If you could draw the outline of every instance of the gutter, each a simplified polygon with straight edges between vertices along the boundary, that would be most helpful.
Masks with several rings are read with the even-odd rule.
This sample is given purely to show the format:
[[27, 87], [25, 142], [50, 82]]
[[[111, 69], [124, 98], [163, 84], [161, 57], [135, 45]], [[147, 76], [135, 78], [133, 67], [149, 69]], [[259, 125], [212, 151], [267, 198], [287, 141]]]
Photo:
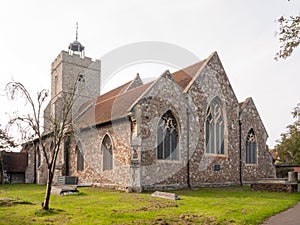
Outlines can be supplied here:
[[187, 105], [186, 109], [187, 121], [187, 184], [189, 188], [191, 188], [190, 179], [190, 166], [189, 151], [190, 151], [189, 146], [190, 142], [189, 144], [189, 133], [190, 121], [189, 117], [190, 113], [189, 108], [189, 97], [190, 96], [186, 95]]
[[238, 125], [239, 123], [239, 172], [240, 186], [243, 186], [243, 182], [242, 165], [242, 129], [241, 114], [241, 110], [239, 113]]

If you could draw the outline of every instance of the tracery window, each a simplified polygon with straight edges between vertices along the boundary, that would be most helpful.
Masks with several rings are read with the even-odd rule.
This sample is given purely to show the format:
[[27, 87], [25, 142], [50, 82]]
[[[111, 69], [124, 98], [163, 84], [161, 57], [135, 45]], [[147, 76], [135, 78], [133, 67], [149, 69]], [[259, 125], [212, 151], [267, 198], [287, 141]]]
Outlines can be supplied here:
[[108, 170], [112, 170], [113, 168], [113, 155], [112, 146], [112, 142], [109, 136], [107, 135], [105, 135], [104, 139], [103, 139], [101, 147], [103, 154], [103, 171]]
[[77, 171], [83, 171], [84, 169], [84, 155], [83, 150], [82, 143], [79, 141], [76, 146], [77, 162]]
[[257, 159], [256, 154], [257, 154], [256, 145], [256, 139], [255, 134], [253, 129], [249, 129], [251, 130], [248, 133], [246, 143], [246, 163], [249, 164], [255, 164]]
[[224, 154], [224, 123], [222, 109], [220, 104], [218, 98], [215, 98], [211, 103], [207, 110], [206, 117], [205, 127], [206, 135], [206, 153], [215, 154]]
[[179, 160], [179, 153], [178, 146], [179, 138], [178, 125], [174, 116], [172, 112], [171, 111], [167, 111], [160, 119], [158, 126], [157, 137], [157, 159], [162, 160]]

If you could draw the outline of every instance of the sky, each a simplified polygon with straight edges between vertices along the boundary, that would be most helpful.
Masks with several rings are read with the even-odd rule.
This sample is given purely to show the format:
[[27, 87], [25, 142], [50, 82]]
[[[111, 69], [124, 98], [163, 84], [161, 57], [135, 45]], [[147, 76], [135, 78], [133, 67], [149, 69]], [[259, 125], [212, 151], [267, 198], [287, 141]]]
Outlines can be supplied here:
[[[239, 1], [235, 0], [189, 0], [185, 1], [175, 0], [160, 1], [156, 0], [147, 1], [133, 0], [122, 1], [110, 0], [63, 0], [25, 1], [5, 0], [0, 2], [0, 64], [1, 68], [0, 97], [0, 124], [4, 126], [9, 115], [16, 109], [21, 110], [27, 107], [8, 100], [4, 90], [6, 83], [14, 80], [23, 83], [33, 94], [44, 88], [50, 89], [50, 69], [51, 63], [62, 50], [67, 50], [69, 43], [75, 41], [75, 32], [76, 22], [80, 23], [78, 40], [86, 47], [85, 55], [97, 59], [119, 47], [137, 42], [150, 41], [164, 42], [179, 46], [194, 54], [200, 59], [206, 59], [212, 52], [217, 51], [237, 97], [240, 102], [251, 96], [255, 103], [269, 135], [268, 144], [271, 149], [285, 130], [287, 125], [293, 122], [291, 112], [300, 100], [300, 48], [295, 50], [292, 56], [286, 60], [275, 61], [274, 57], [279, 48], [278, 35], [279, 24], [275, 21], [282, 15], [300, 15], [300, 1], [270, 0]], [[105, 88], [116, 86], [118, 80], [125, 81], [132, 79], [137, 72], [146, 76], [159, 76], [167, 65], [153, 65], [147, 66], [135, 65], [134, 69], [118, 73], [120, 77]]]

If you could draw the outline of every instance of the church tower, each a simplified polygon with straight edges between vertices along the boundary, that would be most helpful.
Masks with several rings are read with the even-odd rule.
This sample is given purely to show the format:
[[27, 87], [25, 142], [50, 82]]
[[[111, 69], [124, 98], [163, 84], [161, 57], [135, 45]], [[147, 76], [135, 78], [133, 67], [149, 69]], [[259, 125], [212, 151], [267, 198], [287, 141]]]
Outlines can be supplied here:
[[48, 119], [57, 115], [61, 109], [62, 100], [65, 94], [71, 93], [77, 83], [77, 95], [74, 103], [73, 110], [73, 115], [82, 104], [100, 95], [100, 86], [101, 68], [101, 64], [100, 60], [93, 60], [89, 57], [85, 57], [84, 52], [84, 47], [78, 40], [78, 27], [77, 25], [76, 34], [76, 40], [69, 45], [69, 51], [61, 51], [55, 60], [51, 63], [51, 100], [44, 113], [45, 115], [45, 130], [50, 128], [50, 121], [47, 121], [47, 116], [48, 114]]

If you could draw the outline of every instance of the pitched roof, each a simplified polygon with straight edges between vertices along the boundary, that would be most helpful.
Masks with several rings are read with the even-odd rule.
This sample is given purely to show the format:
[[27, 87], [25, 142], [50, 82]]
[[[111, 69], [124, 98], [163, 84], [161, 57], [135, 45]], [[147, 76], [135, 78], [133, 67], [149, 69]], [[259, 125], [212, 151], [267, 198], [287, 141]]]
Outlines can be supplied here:
[[99, 96], [95, 102], [83, 113], [77, 118], [77, 125], [82, 128], [111, 121], [117, 119], [127, 116], [131, 106], [151, 85], [154, 82], [149, 82], [149, 83], [133, 88], [125, 92], [118, 92], [112, 89], [112, 93], [116, 93], [116, 95], [112, 95], [111, 93], [107, 96]]
[[80, 106], [77, 112], [77, 115], [80, 115], [82, 113], [92, 105], [96, 102], [100, 102], [115, 96], [119, 94], [124, 92], [132, 83], [132, 81], [130, 81], [112, 90], [97, 97], [88, 101]]
[[186, 88], [204, 63], [207, 61], [205, 60], [203, 60], [199, 62], [189, 66], [185, 68], [180, 70], [173, 73], [173, 78], [177, 84], [178, 83], [184, 90]]
[[[159, 78], [155, 81], [150, 82], [143, 85], [138, 74], [135, 79], [124, 84], [82, 105], [78, 111], [77, 124], [80, 128], [87, 127], [111, 121], [117, 119], [128, 116], [128, 114], [131, 108], [145, 93]], [[175, 82], [179, 85], [184, 89], [188, 88], [194, 81], [199, 73], [199, 71], [205, 64], [211, 56], [206, 59], [175, 72], [171, 75]]]
[[28, 157], [27, 153], [19, 152], [7, 152], [3, 151], [2, 153], [1, 151], [1, 158], [3, 169], [4, 170], [8, 172], [25, 172], [26, 169], [28, 164]]

